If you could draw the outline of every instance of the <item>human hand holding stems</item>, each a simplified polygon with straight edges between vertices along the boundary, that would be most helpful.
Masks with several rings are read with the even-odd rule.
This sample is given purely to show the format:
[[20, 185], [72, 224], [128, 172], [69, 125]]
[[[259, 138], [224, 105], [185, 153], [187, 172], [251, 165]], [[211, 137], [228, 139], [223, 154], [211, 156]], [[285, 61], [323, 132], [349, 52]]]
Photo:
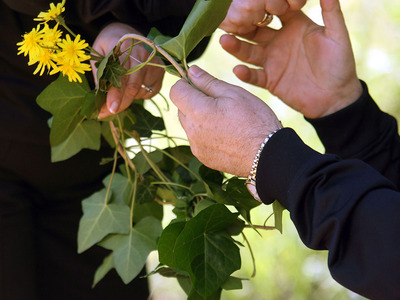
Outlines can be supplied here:
[[[159, 57], [154, 57], [148, 64], [139, 70], [131, 74], [122, 77], [121, 88], [111, 86], [108, 91], [106, 102], [101, 109], [99, 115], [100, 119], [116, 114], [124, 110], [132, 103], [134, 99], [146, 99], [150, 98], [159, 92], [164, 74], [164, 69], [150, 64], [164, 65], [162, 61]], [[99, 34], [94, 43], [93, 48], [100, 54], [105, 56], [113, 50], [123, 36], [127, 34], [135, 34], [140, 35], [140, 33], [130, 26], [126, 24], [118, 23], [112, 23], [104, 28]], [[121, 45], [120, 51], [124, 53], [118, 58], [123, 64], [125, 60], [125, 68], [129, 69], [146, 61], [150, 54], [142, 44], [136, 45], [128, 51], [132, 40], [125, 40]], [[94, 77], [96, 78], [97, 69], [95, 65], [95, 61], [91, 60]]]
[[252, 43], [242, 41], [231, 35], [223, 35], [219, 41], [224, 49], [242, 61], [260, 67], [256, 69], [241, 65], [235, 67], [234, 72], [238, 78], [245, 82], [265, 88], [293, 108], [309, 118], [318, 118], [328, 115], [345, 107], [358, 99], [362, 91], [361, 85], [357, 77], [354, 58], [348, 33], [338, 0], [321, 0], [322, 14], [325, 26], [320, 26], [311, 21], [305, 14], [299, 11], [290, 11], [280, 16], [283, 26], [278, 30], [266, 27], [259, 28], [255, 35], [245, 34], [241, 36], [249, 39]]
[[241, 88], [216, 79], [198, 67], [193, 65], [189, 70], [189, 78], [196, 87], [191, 86], [184, 78], [177, 82], [171, 89], [170, 98], [178, 108], [180, 121], [188, 137], [192, 152], [202, 163], [211, 168], [239, 176], [247, 176], [250, 171], [255, 154], [266, 136], [282, 127], [278, 119], [269, 107], [260, 99]]

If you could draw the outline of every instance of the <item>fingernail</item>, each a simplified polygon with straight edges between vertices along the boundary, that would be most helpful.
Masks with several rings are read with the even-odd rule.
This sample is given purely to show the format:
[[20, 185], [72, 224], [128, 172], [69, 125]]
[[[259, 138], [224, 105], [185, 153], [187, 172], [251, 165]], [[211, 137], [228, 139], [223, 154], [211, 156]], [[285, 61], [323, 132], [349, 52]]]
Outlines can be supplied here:
[[117, 101], [113, 101], [115, 102], [112, 102], [111, 107], [110, 105], [109, 111], [114, 114], [116, 114], [117, 111], [119, 107], [119, 103]]
[[198, 77], [204, 73], [204, 70], [203, 70], [197, 66], [195, 65], [194, 65], [189, 68], [189, 72], [191, 76]]

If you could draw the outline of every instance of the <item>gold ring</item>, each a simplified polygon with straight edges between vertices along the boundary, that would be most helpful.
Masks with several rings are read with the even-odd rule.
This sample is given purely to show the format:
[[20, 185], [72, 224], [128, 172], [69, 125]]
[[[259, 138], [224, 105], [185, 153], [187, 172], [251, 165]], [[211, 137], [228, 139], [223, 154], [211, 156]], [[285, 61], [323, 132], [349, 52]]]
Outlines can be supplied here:
[[265, 12], [264, 18], [259, 22], [255, 24], [259, 27], [264, 27], [268, 25], [272, 22], [273, 18], [273, 15], [267, 12]]

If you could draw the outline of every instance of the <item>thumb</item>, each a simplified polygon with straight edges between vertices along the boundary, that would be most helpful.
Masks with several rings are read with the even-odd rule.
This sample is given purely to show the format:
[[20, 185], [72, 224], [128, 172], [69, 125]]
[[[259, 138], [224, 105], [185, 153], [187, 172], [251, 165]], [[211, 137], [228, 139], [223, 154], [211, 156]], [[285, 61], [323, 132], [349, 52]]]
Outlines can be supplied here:
[[232, 87], [231, 85], [223, 81], [217, 79], [202, 69], [195, 65], [190, 67], [188, 74], [191, 81], [199, 90], [205, 94], [214, 98], [218, 98], [226, 95], [226, 94]]
[[346, 26], [344, 18], [340, 5], [339, 0], [320, 0], [321, 7], [322, 11], [322, 15], [325, 26], [325, 31], [329, 37], [335, 40], [341, 40], [348, 35]]

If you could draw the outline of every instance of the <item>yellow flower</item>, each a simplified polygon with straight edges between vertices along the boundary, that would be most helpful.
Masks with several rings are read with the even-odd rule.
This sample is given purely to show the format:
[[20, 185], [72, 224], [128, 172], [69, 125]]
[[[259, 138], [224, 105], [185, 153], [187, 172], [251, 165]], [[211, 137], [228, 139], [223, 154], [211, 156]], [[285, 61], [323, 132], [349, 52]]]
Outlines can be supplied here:
[[61, 41], [61, 39], [62, 31], [58, 30], [58, 22], [54, 28], [50, 28], [47, 23], [44, 26], [43, 30], [43, 34], [41, 38], [40, 45], [45, 48], [56, 50], [57, 50], [57, 43]]
[[54, 51], [43, 48], [41, 48], [41, 50], [38, 55], [34, 59], [29, 61], [28, 65], [32, 65], [36, 63], [38, 63], [38, 65], [36, 69], [33, 73], [33, 74], [37, 74], [40, 70], [40, 77], [44, 72], [47, 67], [48, 71], [48, 72], [53, 69], [57, 68], [57, 67], [54, 61], [57, 58], [54, 52]]
[[74, 41], [72, 41], [70, 36], [71, 35], [67, 34], [65, 39], [61, 40], [63, 41], [57, 44], [61, 50], [58, 54], [58, 57], [63, 58], [61, 59], [68, 62], [71, 64], [77, 64], [83, 61], [90, 59], [90, 55], [85, 54], [85, 53], [84, 49], [88, 47], [89, 45], [84, 41], [86, 40], [80, 40], [80, 35], [77, 35]]
[[25, 33], [23, 36], [23, 41], [17, 43], [17, 46], [21, 46], [17, 49], [19, 50], [18, 55], [23, 54], [25, 55], [29, 54], [30, 60], [34, 59], [39, 53], [41, 50], [40, 42], [44, 33], [42, 28], [41, 30], [39, 24], [37, 27], [32, 29], [30, 33]]
[[37, 18], [33, 19], [36, 21], [46, 22], [54, 20], [58, 20], [57, 19], [65, 10], [65, 4], [66, 0], [61, 1], [63, 2], [56, 4], [58, 5], [54, 5], [54, 3], [50, 3], [50, 8], [48, 11], [44, 12], [40, 12]]
[[79, 60], [78, 62], [74, 61], [65, 60], [59, 57], [57, 59], [57, 67], [53, 69], [54, 70], [49, 73], [52, 75], [58, 72], [62, 72], [63, 76], [68, 76], [69, 81], [72, 82], [72, 81], [77, 82], [82, 82], [82, 80], [79, 74], [77, 73], [83, 74], [87, 71], [90, 71], [91, 69], [89, 64], [81, 63]]

